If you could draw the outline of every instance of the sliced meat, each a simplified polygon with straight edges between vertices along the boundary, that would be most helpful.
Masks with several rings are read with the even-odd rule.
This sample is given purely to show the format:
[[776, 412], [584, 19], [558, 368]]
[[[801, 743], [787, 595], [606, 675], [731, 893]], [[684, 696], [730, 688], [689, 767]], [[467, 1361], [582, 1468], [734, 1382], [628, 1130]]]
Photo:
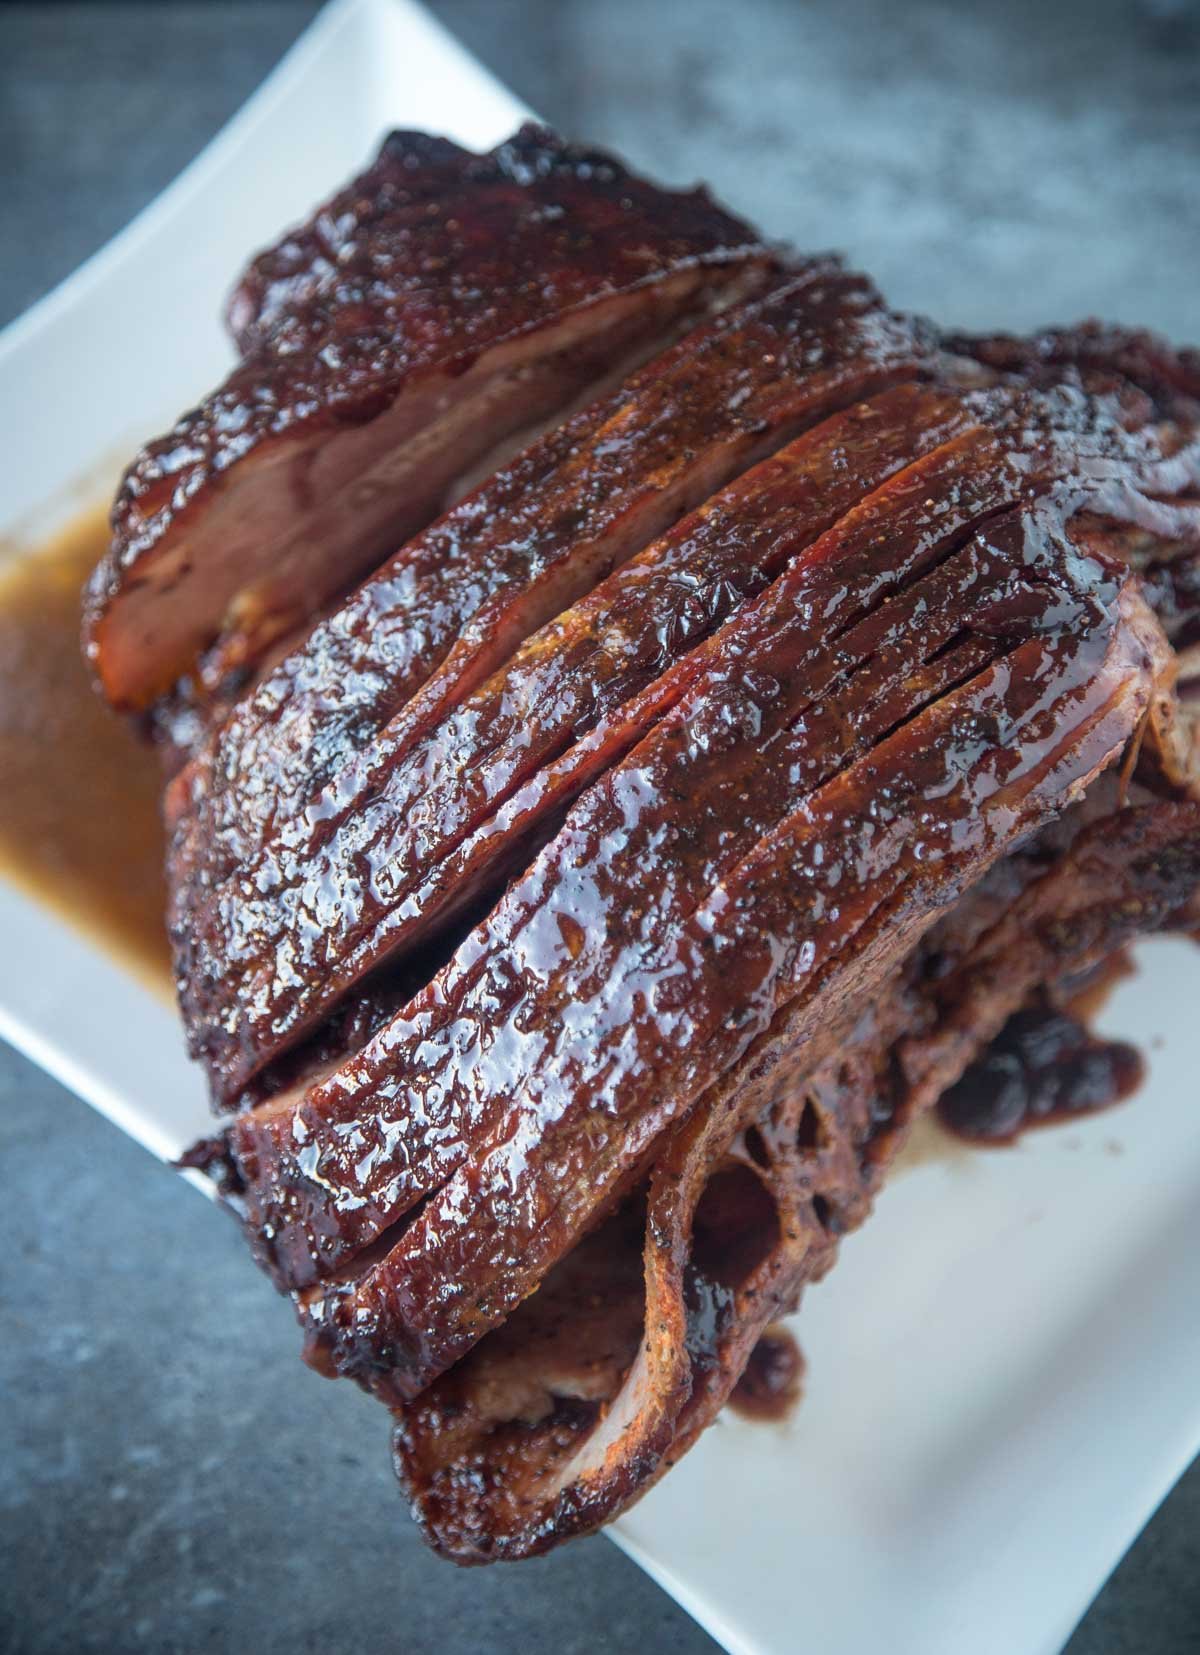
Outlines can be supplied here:
[[251, 264], [229, 304], [242, 361], [225, 385], [131, 467], [116, 506], [114, 547], [90, 594], [89, 651], [110, 698], [139, 714], [169, 766], [171, 925], [190, 1040], [233, 1118], [192, 1160], [223, 1177], [257, 1255], [297, 1306], [313, 1366], [360, 1382], [394, 1413], [396, 1463], [432, 1544], [462, 1562], [526, 1556], [614, 1516], [681, 1455], [722, 1405], [762, 1329], [833, 1263], [840, 1236], [862, 1221], [907, 1125], [974, 1062], [1003, 1026], [1136, 934], [1196, 925], [1200, 899], [1200, 358], [1142, 333], [1089, 324], [1022, 339], [947, 334], [889, 313], [870, 284], [829, 259], [786, 264], [704, 196], [660, 190], [533, 127], [485, 157], [415, 134], [394, 134], [369, 170]]
[[[231, 332], [244, 355], [270, 342], [306, 342], [327, 327], [325, 312], [384, 302], [414, 331], [430, 335], [440, 351], [442, 280], [449, 279], [464, 310], [455, 324], [475, 344], [491, 342], [494, 328], [489, 309], [511, 283], [514, 245], [524, 260], [519, 301], [538, 313], [540, 288], [573, 302], [591, 295], [593, 283], [622, 285], [657, 270], [668, 246], [672, 260], [732, 254], [758, 238], [746, 234], [746, 224], [715, 207], [706, 189], [671, 193], [637, 176], [609, 152], [568, 142], [546, 127], [527, 122], [512, 138], [484, 155], [471, 154], [445, 138], [414, 130], [391, 132], [371, 166], [253, 260], [232, 292], [226, 313]], [[607, 265], [615, 251], [626, 274], [619, 279]], [[407, 306], [414, 295], [418, 306], [411, 318]]]
[[609, 159], [572, 148], [542, 129], [530, 128], [485, 157], [415, 134], [393, 134], [373, 167], [351, 187], [351, 204], [298, 236], [312, 256], [304, 270], [278, 276], [287, 246], [260, 266], [258, 302], [234, 302], [249, 352], [218, 391], [142, 452], [123, 480], [113, 511], [114, 544], [88, 590], [88, 652], [106, 694], [119, 707], [142, 708], [181, 677], [227, 627], [251, 640], [237, 650], [242, 664], [353, 581], [439, 510], [450, 487], [507, 438], [551, 414], [626, 359], [643, 357], [679, 319], [730, 297], [742, 275], [770, 262], [755, 235], [698, 191], [682, 195], [652, 187]]
[[[564, 1062], [581, 1061], [577, 1044], [590, 1017], [602, 1020], [585, 1040], [586, 1072], [602, 1076], [606, 1062], [617, 1063], [595, 1105], [616, 1108], [615, 1079], [645, 1042], [664, 1037], [662, 1017], [634, 1018], [627, 973], [643, 981], [642, 948], [706, 951], [704, 926], [691, 912], [748, 847], [739, 835], [798, 809], [800, 798], [838, 796], [850, 782], [824, 774], [856, 750], [853, 714], [839, 745], [835, 718], [818, 718], [812, 753], [833, 742], [828, 764], [794, 764], [805, 740], [791, 731], [806, 707], [833, 710], [845, 674], [866, 663], [859, 742], [887, 734], [881, 712], [896, 695], [899, 719], [963, 674], [974, 675], [903, 729], [926, 731], [978, 704], [1007, 706], [1012, 738], [1025, 736], [1024, 759], [995, 759], [1000, 768], [1034, 762], [1050, 734], [1038, 703], [1059, 672], [1092, 671], [1056, 738], [1068, 743], [1093, 695], [1114, 693], [1090, 627], [1107, 639], [1104, 602], [1079, 587], [1078, 560], [1050, 527], [1009, 515], [995, 547], [979, 536], [956, 569], [954, 546], [924, 537], [920, 521], [889, 541], [894, 558], [878, 571], [872, 603], [854, 556], [814, 558], [815, 576], [794, 569], [712, 643], [709, 670], [642, 747], [591, 789], [550, 848], [436, 982], [356, 1060], [305, 1100], [282, 1100], [239, 1121], [232, 1130], [261, 1238], [286, 1280], [331, 1270], [424, 1197], [435, 1197], [407, 1235], [437, 1224], [437, 1209], [508, 1134], [510, 1111], [548, 1109], [540, 1066], [565, 1037]], [[940, 581], [968, 583], [956, 591], [961, 640], [936, 637], [926, 619]], [[1034, 633], [1019, 658], [1027, 673], [954, 652], [982, 639], [994, 657], [1011, 637]], [[739, 790], [734, 753], [761, 754], [777, 730], [781, 765], [744, 766]], [[839, 844], [865, 830], [850, 802], [835, 826]], [[1092, 640], [1088, 648], [1038, 642], [1048, 626]], [[1128, 670], [1119, 694], [1144, 708], [1149, 690]], [[760, 774], [767, 816], [754, 819], [744, 802]], [[815, 611], [835, 628], [831, 642], [813, 636], [806, 617]], [[925, 591], [895, 590], [932, 562]], [[736, 994], [748, 985], [732, 976], [721, 990]], [[946, 765], [958, 753], [946, 729]], [[420, 1052], [420, 1077], [404, 1054]], [[899, 808], [898, 782], [887, 798]], [[614, 1153], [626, 1139], [613, 1131]]]
[[[513, 1316], [412, 1403], [397, 1405], [396, 1460], [427, 1540], [460, 1563], [528, 1556], [611, 1519], [677, 1462], [726, 1400], [762, 1330], [831, 1266], [839, 1237], [859, 1223], [913, 1119], [948, 1088], [1035, 984], [1068, 979], [1134, 937], [1167, 926], [1200, 882], [1200, 806], [1154, 804], [1101, 816], [1068, 844], [1046, 844], [1007, 860], [931, 931], [852, 1026], [830, 1032], [820, 1062], [810, 1039], [799, 1062], [750, 1073], [706, 1096], [657, 1161], [648, 1186], [649, 1223], [638, 1228], [643, 1202], [632, 1203], [581, 1244]], [[1016, 956], [1024, 968], [1014, 976], [997, 965]]]
[[[215, 893], [206, 913], [172, 915], [188, 1032], [209, 1063], [215, 1086], [236, 1090], [295, 1031], [310, 1025], [365, 971], [401, 946], [404, 919], [413, 920], [412, 941], [429, 930], [437, 910], [406, 902], [418, 877], [428, 882], [448, 853], [527, 779], [678, 661], [870, 488], [970, 422], [952, 395], [899, 388], [863, 408], [833, 419], [730, 486], [523, 645], [510, 663], [422, 736], [417, 713], [364, 757], [349, 786], [331, 787], [309, 816], [281, 826], [267, 853]], [[683, 690], [683, 672], [613, 734], [626, 745]], [[579, 767], [578, 787], [612, 754], [612, 735]], [[861, 540], [886, 523], [887, 501], [854, 524]], [[503, 856], [506, 844], [494, 838], [484, 863]], [[335, 917], [322, 893], [336, 892], [341, 914]], [[561, 786], [546, 801], [568, 802]], [[324, 910], [314, 927], [313, 900]]]
[[[420, 943], [491, 881], [515, 871], [560, 810], [683, 692], [688, 669], [662, 675], [867, 489], [972, 419], [986, 419], [1005, 447], [984, 434], [949, 459], [963, 483], [962, 500], [941, 503], [946, 478], [933, 466], [934, 510], [948, 531], [1073, 468], [1094, 501], [1116, 486], [1110, 509], [1130, 515], [1168, 510], [1140, 497], [1132, 482], [1159, 482], [1164, 463], [1148, 434], [1128, 434], [1101, 404], [1066, 394], [1015, 395], [1000, 390], [957, 399], [953, 393], [899, 388], [824, 426], [750, 472], [526, 642], [506, 666], [437, 722], [423, 716], [422, 697], [307, 814], [282, 822], [266, 852], [194, 908], [195, 885], [184, 885], [173, 896], [172, 931], [192, 1051], [205, 1058], [217, 1096], [235, 1097], [257, 1070], [325, 1015], [367, 971]], [[866, 546], [894, 503], [888, 495], [853, 518], [850, 529]], [[897, 483], [898, 498], [918, 502], [925, 471]], [[577, 751], [527, 789], [523, 785], [573, 747]], [[580, 738], [599, 727], [598, 741], [579, 749]], [[628, 719], [609, 717], [632, 700]]]
[[398, 553], [327, 618], [239, 705], [167, 795], [168, 818], [175, 824], [170, 866], [177, 907], [188, 910], [191, 884], [214, 885], [259, 851], [274, 821], [294, 818], [350, 760], [369, 771], [374, 737], [440, 666], [437, 693], [423, 698], [419, 712], [426, 723], [498, 668], [520, 642], [734, 476], [830, 412], [921, 371], [930, 357], [921, 331], [885, 312], [870, 283], [824, 260], [808, 265], [769, 292], [694, 330], [613, 393], [561, 425], [506, 466]]
[[[1145, 710], [1146, 645], [1137, 630], [1117, 642], [1116, 659], [1079, 682], [1080, 653], [1033, 639], [922, 714], [796, 810], [681, 923], [666, 926], [635, 888], [639, 926], [654, 918], [654, 938], [608, 945], [620, 962], [596, 985], [597, 946], [572, 955], [568, 906], [531, 912], [528, 945], [507, 955], [530, 960], [538, 983], [528, 980], [514, 1017], [479, 1024], [475, 1000], [456, 1003], [456, 1024], [471, 1023], [493, 1052], [521, 1047], [517, 1062], [506, 1067], [503, 1096], [487, 1092], [488, 1064], [474, 1063], [458, 1131], [469, 1130], [470, 1154], [409, 1222], [386, 1256], [357, 1279], [305, 1296], [308, 1311], [339, 1368], [365, 1376], [385, 1370], [389, 1388], [411, 1398], [517, 1306], [605, 1203], [644, 1168], [663, 1131], [735, 1063], [759, 1061], [776, 1012], [799, 998], [812, 1036], [855, 997], [869, 994], [885, 970], [972, 876], [1117, 753]], [[420, 1082], [438, 1092], [437, 1114], [458, 1115], [454, 1069], [435, 1061]], [[305, 1160], [322, 1179], [331, 1158], [318, 1143]], [[559, 928], [559, 964], [544, 920], [565, 917]], [[360, 1189], [377, 1168], [360, 1161]]]

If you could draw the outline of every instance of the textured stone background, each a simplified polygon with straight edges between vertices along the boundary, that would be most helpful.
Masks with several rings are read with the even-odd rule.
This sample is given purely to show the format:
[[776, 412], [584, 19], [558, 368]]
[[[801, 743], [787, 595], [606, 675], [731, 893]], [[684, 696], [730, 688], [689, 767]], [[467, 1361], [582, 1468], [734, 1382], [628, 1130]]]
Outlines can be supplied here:
[[[395, 1494], [379, 1410], [348, 1387], [332, 1388], [300, 1368], [290, 1315], [247, 1262], [235, 1230], [133, 1144], [14, 1055], [0, 1049], [0, 1650], [39, 1651], [425, 1652], [699, 1652], [716, 1646], [603, 1539], [522, 1568], [459, 1574], [423, 1551]], [[1015, 0], [1009, 5], [876, 0], [690, 0], [441, 0], [433, 9], [538, 110], [572, 133], [610, 143], [665, 178], [704, 178], [770, 231], [809, 247], [840, 246], [874, 273], [893, 300], [966, 324], [1023, 326], [1095, 312], [1196, 338], [1200, 216], [1200, 32], [1195, 5]], [[259, 4], [0, 5], [0, 323], [18, 313], [127, 221], [237, 108], [317, 8], [273, 0]], [[1179, 1655], [1200, 1650], [1200, 1469], [1192, 1469], [1115, 1574], [1070, 1644], [1070, 1655]]]

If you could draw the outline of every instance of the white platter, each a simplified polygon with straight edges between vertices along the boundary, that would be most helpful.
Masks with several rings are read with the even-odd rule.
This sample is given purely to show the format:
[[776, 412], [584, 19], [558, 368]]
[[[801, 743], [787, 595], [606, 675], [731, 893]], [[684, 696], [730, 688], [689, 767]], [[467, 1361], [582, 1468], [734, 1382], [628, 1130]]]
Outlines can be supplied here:
[[[828, 1655], [1054, 1655], [1118, 1557], [1200, 1445], [1200, 1137], [1190, 1039], [1199, 963], [1190, 944], [1162, 942], [1141, 950], [1141, 973], [1116, 993], [1105, 1022], [1149, 1051], [1150, 1079], [1130, 1110], [1033, 1137], [1014, 1152], [941, 1154], [904, 1170], [796, 1323], [810, 1369], [804, 1405], [787, 1425], [766, 1428], [723, 1419], [672, 1476], [613, 1531], [616, 1539], [732, 1652], [773, 1655], [800, 1648]], [[417, 8], [400, 0], [335, 0], [231, 125], [143, 216], [0, 338], [0, 535], [7, 546], [36, 543], [113, 476], [115, 461], [218, 378], [232, 354], [217, 321], [224, 292], [242, 259], [358, 167], [390, 125], [428, 127], [481, 147], [516, 126], [524, 108]], [[200, 1081], [185, 1060], [174, 1014], [92, 942], [0, 881], [0, 1033], [160, 1156], [173, 1156], [207, 1124]]]

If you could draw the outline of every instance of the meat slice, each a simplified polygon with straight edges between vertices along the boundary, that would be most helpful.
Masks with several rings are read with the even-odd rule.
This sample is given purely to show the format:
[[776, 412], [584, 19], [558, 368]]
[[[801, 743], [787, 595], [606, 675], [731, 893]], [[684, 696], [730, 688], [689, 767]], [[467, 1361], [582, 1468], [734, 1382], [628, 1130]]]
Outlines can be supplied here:
[[[638, 929], [653, 920], [654, 936], [620, 950], [620, 962], [596, 985], [596, 944], [557, 969], [546, 919], [561, 916], [562, 948], [570, 954], [572, 903], [529, 914], [530, 937], [509, 947], [504, 984], [511, 994], [513, 957], [531, 962], [515, 1018], [484, 1029], [474, 999], [456, 1003], [457, 1018], [494, 1052], [519, 1045], [530, 1057], [507, 1070], [502, 1098], [488, 1092], [488, 1069], [473, 1065], [461, 1116], [453, 1067], [436, 1063], [428, 1075], [444, 1112], [470, 1131], [470, 1155], [434, 1190], [387, 1255], [359, 1280], [320, 1294], [312, 1310], [339, 1366], [368, 1374], [382, 1363], [399, 1394], [412, 1397], [527, 1295], [603, 1204], [642, 1169], [662, 1133], [722, 1072], [751, 1057], [751, 1044], [794, 997], [806, 1003], [811, 1036], [853, 995], [870, 993], [884, 968], [988, 861], [1113, 757], [1136, 727], [1147, 701], [1145, 641], [1134, 624], [1104, 665], [1094, 657], [1081, 683], [1081, 650], [1032, 639], [938, 702], [792, 812], [694, 911], [672, 926], [631, 879]], [[304, 1162], [323, 1178], [328, 1157], [319, 1142]], [[359, 1168], [360, 1189], [374, 1171], [369, 1155]], [[654, 1008], [649, 1017], [635, 1010], [641, 998]]]
[[[899, 388], [825, 425], [744, 476], [528, 640], [505, 667], [436, 722], [425, 717], [423, 696], [306, 815], [282, 823], [266, 852], [194, 908], [194, 884], [175, 891], [172, 928], [192, 1049], [205, 1057], [217, 1096], [234, 1097], [258, 1069], [330, 1010], [365, 973], [419, 943], [530, 854], [549, 821], [683, 692], [689, 668], [666, 672], [863, 492], [973, 419], [986, 418], [1022, 463], [1012, 472], [992, 437], [954, 453], [949, 463], [963, 475], [963, 500], [936, 508], [950, 519], [965, 510], [997, 510], [1040, 477], [1058, 476], [1070, 456], [1100, 501], [1102, 479], [1120, 485], [1114, 512], [1158, 511], [1129, 486], [1162, 482], [1162, 459], [1149, 435], [1127, 432], [1101, 406], [1062, 394], [1016, 397], [1002, 390], [963, 398], [946, 391]], [[892, 506], [887, 495], [850, 520], [865, 546]], [[930, 487], [946, 483], [935, 465]], [[925, 486], [918, 468], [910, 492]], [[612, 716], [632, 701], [628, 717]]]
[[[206, 912], [172, 914], [187, 1025], [217, 1084], [236, 1090], [291, 1032], [312, 1024], [367, 969], [428, 933], [440, 911], [436, 904], [406, 902], [419, 879], [428, 884], [445, 857], [528, 778], [660, 676], [874, 485], [970, 422], [959, 401], [943, 392], [899, 389], [833, 420], [745, 475], [526, 642], [507, 665], [437, 721], [427, 721], [419, 705], [355, 766], [351, 783], [332, 786], [309, 816], [280, 826], [266, 853], [215, 893]], [[680, 693], [686, 676], [678, 675], [613, 734], [626, 745]], [[612, 754], [612, 736], [578, 769], [577, 788]], [[340, 911], [311, 926], [310, 904], [335, 891]], [[502, 857], [511, 834], [493, 840], [470, 888]], [[857, 527], [861, 536], [884, 517], [882, 507]], [[469, 887], [458, 879], [454, 901], [466, 901]], [[553, 803], [568, 802], [560, 787]]]
[[[465, 308], [458, 323], [473, 343], [490, 341], [494, 325], [488, 310], [512, 282], [514, 246], [525, 260], [518, 302], [539, 311], [538, 288], [574, 302], [591, 296], [593, 283], [622, 285], [657, 270], [664, 257], [677, 261], [730, 253], [752, 241], [743, 222], [714, 207], [706, 188], [670, 193], [634, 174], [612, 154], [590, 146], [566, 143], [550, 129], [531, 122], [487, 155], [470, 154], [446, 138], [412, 130], [390, 133], [371, 167], [254, 259], [231, 293], [226, 318], [239, 349], [247, 355], [267, 343], [307, 341], [327, 324], [322, 311], [384, 300], [404, 313], [410, 294], [419, 297], [414, 323], [422, 332], [440, 330], [444, 290], [430, 279], [446, 271]], [[615, 251], [624, 279], [607, 265]]]
[[[356, 1060], [295, 1108], [285, 1100], [238, 1122], [233, 1131], [261, 1234], [285, 1280], [329, 1272], [424, 1197], [434, 1197], [407, 1235], [436, 1226], [443, 1196], [453, 1201], [514, 1110], [537, 1109], [548, 1079], [533, 1080], [556, 1037], [541, 1026], [551, 1007], [588, 1007], [607, 1020], [588, 1045], [588, 1069], [601, 1062], [605, 1041], [654, 1042], [662, 1018], [634, 1016], [622, 978], [652, 939], [691, 950], [692, 911], [749, 846], [740, 836], [800, 808], [800, 800], [849, 786], [818, 764], [804, 764], [803, 713], [816, 722], [809, 755], [852, 762], [856, 743], [887, 736], [881, 710], [898, 694], [894, 717], [908, 718], [965, 674], [969, 680], [904, 729], [933, 729], [969, 696], [1006, 709], [1031, 764], [1039, 753], [1039, 722], [1024, 701], [1047, 693], [1046, 674], [1087, 669], [1092, 676], [1058, 733], [1067, 745], [1085, 704], [1108, 682], [1095, 646], [1053, 650], [1037, 636], [1050, 625], [1089, 638], [1108, 610], [1090, 590], [1080, 592], [1079, 559], [1039, 517], [1036, 533], [1011, 513], [997, 546], [977, 536], [957, 567], [953, 560], [974, 516], [1004, 507], [1011, 480], [972, 500], [967, 480], [997, 478], [996, 453], [981, 464], [990, 433], [977, 433], [975, 459], [939, 479], [916, 466], [908, 497], [922, 508], [875, 531], [888, 556], [834, 531], [702, 651], [706, 668], [649, 740], [591, 790], [551, 847], [433, 987]], [[836, 711], [855, 667], [865, 668], [859, 728], [839, 738]], [[969, 653], [981, 641], [993, 658], [1005, 638], [1029, 633], [1022, 676]], [[838, 842], [851, 842], [863, 826], [849, 807], [837, 825]], [[739, 749], [752, 761], [770, 750], [770, 737], [780, 743], [781, 764], [733, 763]], [[940, 604], [960, 637], [939, 635], [927, 618]], [[557, 938], [563, 982], [552, 991], [546, 979]], [[1137, 673], [1128, 671], [1129, 706], [1141, 695]], [[746, 798], [762, 798], [766, 818], [747, 811]], [[632, 923], [637, 947], [620, 945]], [[524, 1033], [504, 1034], [509, 1014]]]
[[258, 263], [233, 307], [248, 353], [219, 390], [143, 451], [123, 480], [113, 511], [113, 546], [88, 589], [88, 651], [104, 691], [117, 706], [140, 709], [169, 688], [228, 627], [242, 636], [237, 658], [243, 666], [434, 515], [454, 482], [513, 434], [556, 411], [624, 360], [641, 358], [683, 317], [720, 303], [770, 260], [753, 233], [699, 191], [683, 194], [652, 187], [609, 158], [574, 148], [532, 126], [485, 157], [415, 133], [392, 134], [374, 165], [306, 228]]
[[957, 1078], [1034, 985], [1068, 979], [1132, 938], [1168, 926], [1200, 882], [1200, 805], [1151, 803], [1102, 813], [1096, 823], [1070, 811], [1061, 831], [1006, 860], [935, 927], [855, 1019], [803, 1048], [803, 1058], [740, 1075], [708, 1095], [659, 1156], [644, 1195], [583, 1241], [502, 1327], [411, 1403], [397, 1405], [396, 1459], [427, 1540], [458, 1563], [527, 1556], [608, 1521], [679, 1459], [724, 1403], [762, 1330], [831, 1266], [840, 1237], [859, 1223], [912, 1121]]
[[369, 771], [375, 736], [439, 667], [436, 694], [425, 695], [418, 711], [426, 724], [497, 668], [519, 643], [739, 472], [834, 410], [922, 370], [930, 356], [921, 330], [885, 312], [871, 284], [825, 260], [806, 265], [762, 298], [739, 306], [692, 332], [621, 386], [539, 440], [401, 550], [328, 617], [238, 706], [168, 793], [167, 813], [175, 828], [169, 862], [176, 909], [185, 916], [197, 885], [210, 888], [260, 851], [273, 823], [294, 818], [349, 761]]

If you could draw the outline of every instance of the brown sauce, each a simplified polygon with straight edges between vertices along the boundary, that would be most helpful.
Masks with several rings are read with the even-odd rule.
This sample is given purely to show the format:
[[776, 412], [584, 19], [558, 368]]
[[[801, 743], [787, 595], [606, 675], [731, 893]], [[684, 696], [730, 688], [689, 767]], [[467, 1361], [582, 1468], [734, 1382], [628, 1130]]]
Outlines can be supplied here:
[[[1032, 1127], [1073, 1119], [1109, 1108], [1134, 1093], [1144, 1076], [1144, 1061], [1136, 1048], [1124, 1042], [1103, 1040], [1092, 1033], [1080, 1014], [1078, 1001], [1068, 1010], [1046, 1004], [1027, 1007], [1012, 1016], [990, 1048], [939, 1101], [938, 1111], [942, 1124], [955, 1134], [977, 1144], [1011, 1144]], [[1086, 992], [1090, 1000], [1098, 993], [1098, 986], [1089, 985]]]
[[786, 1417], [798, 1403], [802, 1395], [805, 1366], [804, 1358], [792, 1334], [782, 1327], [768, 1327], [753, 1349], [745, 1370], [730, 1396], [729, 1405], [739, 1416], [754, 1421], [778, 1422]]
[[80, 590], [109, 539], [105, 511], [96, 509], [81, 517], [46, 547], [0, 560], [0, 874], [79, 928], [95, 936], [159, 991], [171, 987], [164, 927], [163, 838], [159, 812], [160, 778], [156, 758], [96, 695], [80, 653]]

